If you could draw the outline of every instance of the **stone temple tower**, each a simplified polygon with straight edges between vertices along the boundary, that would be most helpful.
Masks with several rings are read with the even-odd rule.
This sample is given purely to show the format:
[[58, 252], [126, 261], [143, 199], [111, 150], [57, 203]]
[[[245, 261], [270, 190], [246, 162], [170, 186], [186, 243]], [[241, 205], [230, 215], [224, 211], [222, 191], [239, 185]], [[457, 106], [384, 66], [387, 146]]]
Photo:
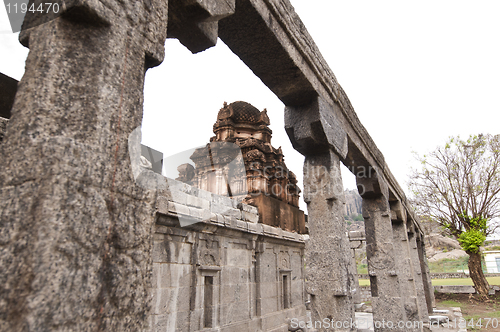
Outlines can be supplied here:
[[[233, 197], [238, 197], [248, 204], [255, 206], [259, 209], [260, 222], [287, 230], [302, 233], [306, 233], [304, 213], [298, 208], [300, 192], [295, 174], [286, 167], [281, 147], [276, 149], [271, 144], [272, 131], [269, 127], [270, 121], [266, 109], [260, 111], [250, 104], [242, 101], [237, 101], [230, 104], [225, 103], [218, 113], [213, 129], [214, 135], [206, 147], [198, 149], [190, 157], [196, 167], [188, 164], [181, 165], [178, 169], [180, 174], [178, 179], [204, 190], [220, 195], [227, 195]], [[236, 166], [239, 162], [241, 167], [227, 167], [228, 161], [236, 159]]]

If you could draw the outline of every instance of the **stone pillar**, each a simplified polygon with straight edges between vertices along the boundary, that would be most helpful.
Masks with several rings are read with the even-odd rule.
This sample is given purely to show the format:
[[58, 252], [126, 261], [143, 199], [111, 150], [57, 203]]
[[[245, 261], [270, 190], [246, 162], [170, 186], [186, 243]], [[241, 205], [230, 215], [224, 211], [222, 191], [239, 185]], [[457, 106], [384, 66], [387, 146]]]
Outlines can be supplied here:
[[414, 328], [414, 325], [410, 324], [412, 323], [421, 321], [417, 300], [416, 292], [413, 275], [413, 267], [411, 263], [406, 228], [405, 222], [395, 219], [392, 224], [393, 230], [394, 250], [399, 254], [395, 255], [397, 263], [397, 271], [400, 284], [401, 293], [403, 298], [406, 317], [409, 325], [406, 327], [407, 331], [420, 331], [421, 329]]
[[348, 282], [350, 282], [353, 299], [353, 303], [355, 304], [355, 309], [357, 309], [361, 304], [361, 297], [358, 274], [357, 272], [357, 268], [355, 256], [355, 250], [353, 247], [351, 250], [351, 263], [349, 266], [351, 269], [349, 276], [352, 279]]
[[151, 235], [154, 194], [136, 185], [132, 173], [128, 149], [128, 136], [142, 122], [143, 86], [145, 69], [162, 62], [167, 20], [167, 1], [156, 0], [148, 2], [84, 1], [67, 1], [62, 16], [44, 24], [21, 32], [20, 41], [30, 49], [26, 64], [26, 71], [19, 85], [6, 134], [0, 149], [0, 264], [0, 331], [138, 331], [144, 329], [150, 300], [147, 290], [149, 282]]
[[432, 313], [435, 306], [434, 288], [433, 288], [429, 270], [425, 253], [425, 246], [423, 237], [420, 233], [416, 233], [417, 237], [416, 239], [418, 251], [420, 266], [421, 264], [422, 277], [427, 307], [429, 313]]
[[[346, 231], [346, 224], [343, 217], [343, 206], [345, 200], [340, 169], [340, 162], [338, 156], [332, 152], [306, 157], [304, 168], [304, 199], [307, 203], [309, 215], [309, 234], [310, 238], [306, 243], [305, 259], [306, 271], [306, 290], [311, 296], [312, 321], [321, 321], [326, 318], [330, 320], [349, 323], [354, 321], [354, 306], [351, 291], [356, 286], [351, 284], [353, 279], [352, 275], [353, 271], [350, 246]], [[356, 331], [349, 326], [335, 329], [335, 331]]]
[[[362, 206], [363, 215], [365, 222], [365, 230], [367, 249], [368, 271], [370, 278], [372, 298], [373, 314], [375, 325], [375, 331], [407, 331], [397, 327], [398, 322], [407, 322], [402, 295], [400, 277], [398, 273], [396, 255], [400, 255], [395, 250], [393, 240], [393, 234], [391, 222], [391, 213], [389, 205], [387, 184], [375, 173], [362, 177], [357, 177], [358, 190], [363, 199]], [[393, 325], [392, 329], [386, 325], [376, 325], [385, 323]]]
[[[352, 272], [350, 247], [343, 215], [345, 198], [340, 170], [340, 158], [346, 158], [348, 145], [347, 138], [341, 123], [335, 116], [340, 111], [339, 104], [331, 105], [319, 96], [314, 99], [309, 105], [295, 106], [287, 106], [285, 110], [285, 128], [294, 148], [305, 156], [304, 173], [304, 199], [308, 206], [309, 239], [306, 245], [305, 261], [306, 265], [306, 290], [311, 296], [312, 321], [319, 321], [328, 319], [344, 323], [354, 322], [354, 305], [352, 297]], [[337, 331], [355, 331], [354, 327], [346, 326], [333, 329]]]
[[424, 323], [429, 323], [429, 318], [423, 281], [420, 261], [415, 233], [414, 226], [410, 225], [408, 228], [408, 233], [409, 245], [411, 261], [413, 268], [414, 273], [413, 276], [415, 283], [416, 292], [417, 296], [420, 316]]
[[361, 306], [362, 301], [361, 300], [361, 295], [358, 275], [356, 262], [355, 255], [356, 251], [355, 250], [360, 248], [365, 240], [364, 235], [359, 231], [350, 231], [349, 236], [351, 252], [351, 258], [352, 262], [350, 266], [353, 271], [348, 275], [352, 278], [350, 282], [353, 295], [353, 301], [355, 305], [355, 309], [358, 310]]

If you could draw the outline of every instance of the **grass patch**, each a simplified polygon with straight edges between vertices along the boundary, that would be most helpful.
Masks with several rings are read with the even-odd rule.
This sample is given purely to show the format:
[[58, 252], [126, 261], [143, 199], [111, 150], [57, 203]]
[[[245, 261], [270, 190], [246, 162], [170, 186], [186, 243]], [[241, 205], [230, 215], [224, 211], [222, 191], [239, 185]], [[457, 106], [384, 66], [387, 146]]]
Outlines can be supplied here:
[[359, 279], [359, 285], [362, 286], [369, 286], [370, 284], [370, 280], [368, 279]]
[[[468, 278], [451, 278], [447, 279], [432, 279], [432, 285], [434, 286], [451, 285], [473, 285], [472, 279]], [[500, 287], [500, 277], [489, 277], [485, 278], [487, 279], [490, 285], [499, 285]], [[369, 279], [359, 279], [359, 285], [362, 286], [368, 286], [371, 284], [370, 283]]]
[[[450, 294], [436, 293], [436, 301], [437, 307], [445, 308], [446, 307], [460, 307], [462, 311], [463, 317], [467, 323], [466, 327], [468, 331], [475, 331], [482, 330], [491, 331], [493, 327], [492, 324], [497, 325], [500, 314], [498, 307], [500, 307], [500, 295], [490, 296], [488, 301], [484, 301], [479, 295], [459, 294]], [[486, 329], [486, 324], [490, 325]], [[493, 331], [497, 331], [496, 327]]]
[[468, 262], [469, 256], [465, 256], [457, 259], [444, 259], [434, 262], [428, 262], [429, 269], [431, 273], [437, 273], [456, 272], [460, 270], [468, 269]]
[[368, 271], [367, 264], [358, 264], [357, 267], [357, 273], [360, 274], [368, 274]]
[[[449, 285], [473, 285], [472, 279], [468, 278], [451, 278], [447, 279], [432, 279], [432, 285], [434, 286]], [[500, 285], [500, 277], [487, 277], [488, 283], [491, 285]]]

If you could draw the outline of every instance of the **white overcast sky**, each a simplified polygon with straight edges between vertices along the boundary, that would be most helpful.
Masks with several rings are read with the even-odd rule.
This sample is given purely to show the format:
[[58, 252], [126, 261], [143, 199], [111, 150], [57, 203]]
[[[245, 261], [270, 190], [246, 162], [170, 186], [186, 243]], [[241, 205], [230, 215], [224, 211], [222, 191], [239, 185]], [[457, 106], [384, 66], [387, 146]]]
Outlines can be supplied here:
[[[385, 157], [389, 167], [405, 191], [409, 168], [415, 164], [411, 152], [425, 153], [444, 143], [449, 136], [485, 133], [498, 134], [500, 103], [500, 0], [484, 1], [437, 0], [429, 1], [290, 0], [348, 96], [360, 119]], [[146, 77], [143, 131], [143, 143], [163, 152], [167, 156], [207, 143], [212, 134], [212, 126], [223, 102], [246, 101], [260, 109], [267, 108], [273, 132], [273, 146], [282, 146], [288, 167], [301, 176], [303, 158], [291, 147], [283, 127], [283, 105], [274, 95], [220, 40], [217, 46], [194, 56], [175, 40], [167, 40], [166, 45], [166, 58], [163, 64], [148, 71]], [[22, 76], [27, 50], [18, 43], [16, 34], [11, 34], [4, 6], [0, 8], [0, 72], [19, 80]], [[353, 177], [345, 175], [343, 180], [346, 187], [355, 188]]]

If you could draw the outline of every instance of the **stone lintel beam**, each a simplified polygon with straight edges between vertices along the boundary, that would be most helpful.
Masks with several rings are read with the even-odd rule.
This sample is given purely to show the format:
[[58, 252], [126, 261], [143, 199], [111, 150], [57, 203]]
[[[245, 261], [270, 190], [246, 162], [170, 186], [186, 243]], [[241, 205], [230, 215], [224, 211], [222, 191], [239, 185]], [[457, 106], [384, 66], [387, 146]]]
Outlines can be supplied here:
[[415, 233], [418, 235], [423, 237], [425, 234], [420, 225], [416, 220], [416, 216], [415, 213], [410, 213], [410, 211], [406, 210], [407, 214], [407, 229], [408, 233]]
[[377, 168], [387, 181], [387, 184], [406, 208], [413, 213], [407, 204], [402, 190], [387, 166], [383, 156], [359, 120], [348, 98], [305, 27], [288, 0], [236, 0], [236, 13], [219, 21], [219, 36], [230, 49], [283, 101], [286, 106], [303, 108], [311, 105], [318, 96], [330, 105], [336, 105], [334, 108], [336, 121], [341, 124], [348, 140], [348, 154], [341, 160], [354, 174], [358, 166], [367, 167], [371, 165]]
[[383, 160], [382, 155], [369, 136], [357, 117], [348, 99], [301, 20], [288, 0], [236, 0], [236, 14], [220, 21], [219, 30], [219, 36], [229, 47], [287, 106], [297, 106], [309, 104], [318, 94], [330, 104], [339, 103], [341, 116], [339, 120], [349, 129], [348, 135], [366, 158], [374, 162], [372, 153]]
[[235, 13], [235, 0], [169, 0], [168, 38], [176, 38], [193, 53], [198, 53], [216, 45], [218, 34], [218, 21]]
[[289, 137], [294, 148], [304, 155], [326, 152], [331, 149], [343, 159], [347, 154], [347, 136], [342, 125], [337, 119], [335, 109], [338, 111], [339, 105], [335, 103], [333, 106], [328, 103], [321, 97], [316, 97], [310, 104], [302, 106], [287, 106], [285, 109], [285, 129]]

